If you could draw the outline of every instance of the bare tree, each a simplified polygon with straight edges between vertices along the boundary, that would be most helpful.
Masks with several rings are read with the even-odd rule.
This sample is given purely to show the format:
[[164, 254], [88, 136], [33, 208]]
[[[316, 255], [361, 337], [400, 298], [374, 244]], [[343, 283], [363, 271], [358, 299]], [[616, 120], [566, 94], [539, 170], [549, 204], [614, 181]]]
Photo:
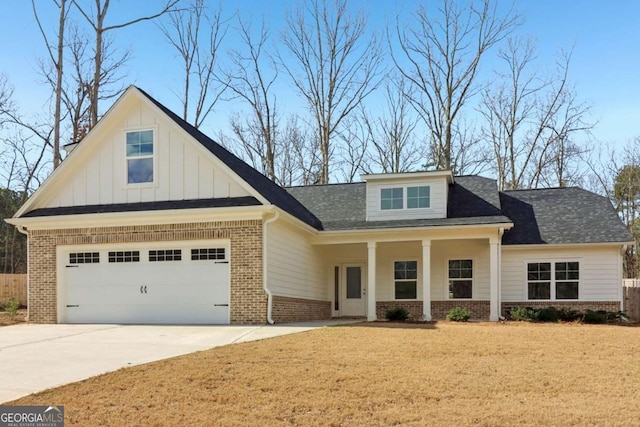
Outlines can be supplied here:
[[[105, 51], [103, 46], [106, 34], [111, 31], [130, 26], [143, 21], [155, 19], [172, 10], [179, 0], [173, 0], [167, 1], [162, 9], [155, 14], [137, 18], [120, 24], [106, 25], [105, 20], [110, 4], [110, 0], [95, 0], [95, 11], [89, 10], [81, 6], [77, 0], [71, 0], [81, 14], [92, 28], [95, 34], [95, 41], [93, 63], [93, 79], [92, 79], [89, 93], [90, 107], [90, 126], [93, 127], [97, 123], [99, 114], [98, 110], [98, 106], [101, 95], [101, 89], [105, 83], [105, 75], [107, 70], [104, 69]], [[122, 88], [111, 95], [115, 96], [121, 92]]]
[[61, 163], [60, 150], [60, 126], [62, 119], [61, 107], [62, 101], [62, 89], [64, 56], [64, 48], [65, 26], [69, 11], [67, 0], [52, 0], [59, 10], [58, 27], [58, 31], [56, 36], [57, 42], [55, 48], [51, 45], [39, 17], [34, 0], [32, 0], [32, 9], [39, 29], [44, 41], [51, 63], [55, 70], [55, 76], [53, 84], [54, 88], [54, 115], [53, 120], [54, 124], [53, 147], [53, 165], [54, 169]]
[[226, 72], [230, 91], [247, 105], [249, 110], [247, 114], [237, 114], [231, 117], [231, 125], [236, 138], [243, 146], [245, 151], [258, 156], [260, 170], [269, 178], [279, 183], [283, 181], [276, 169], [276, 153], [282, 149], [279, 145], [279, 117], [277, 113], [276, 95], [272, 92], [272, 87], [278, 76], [277, 67], [265, 51], [270, 32], [263, 22], [256, 36], [252, 36], [251, 25], [238, 17], [238, 34], [244, 50], [232, 50], [229, 55], [233, 69]]
[[417, 139], [416, 130], [418, 120], [412, 113], [412, 108], [404, 92], [409, 90], [406, 80], [401, 75], [390, 79], [384, 84], [385, 94], [385, 101], [384, 108], [378, 117], [372, 117], [366, 110], [362, 109], [360, 119], [367, 132], [367, 137], [372, 147], [367, 156], [366, 169], [368, 173], [379, 171], [386, 173], [396, 173], [409, 171], [418, 168], [424, 163], [426, 152]]
[[363, 101], [379, 85], [382, 52], [376, 36], [367, 34], [367, 20], [362, 11], [354, 15], [349, 14], [346, 0], [305, 0], [295, 13], [286, 17], [286, 28], [282, 38], [283, 47], [292, 56], [285, 56], [282, 52], [279, 58], [282, 66], [289, 76], [299, 93], [305, 100], [312, 113], [322, 160], [321, 183], [328, 183], [330, 178], [330, 160], [332, 140], [342, 122], [354, 112]]
[[532, 70], [536, 53], [535, 44], [531, 39], [510, 39], [505, 48], [500, 51], [499, 56], [508, 71], [499, 75], [499, 83], [483, 90], [479, 111], [484, 118], [483, 137], [492, 145], [493, 163], [500, 189], [534, 188], [543, 185], [564, 186], [579, 179], [579, 170], [576, 166], [584, 151], [572, 138], [577, 134], [587, 135], [593, 125], [585, 121], [590, 107], [578, 101], [574, 88], [569, 84], [568, 77], [571, 54], [562, 54], [556, 64], [556, 71], [545, 78]]
[[214, 11], [208, 9], [204, 0], [193, 0], [189, 8], [170, 12], [170, 26], [160, 26], [161, 31], [169, 42], [177, 51], [182, 62], [184, 74], [184, 86], [180, 97], [182, 101], [183, 113], [183, 119], [189, 121], [190, 112], [193, 111], [193, 126], [199, 128], [221, 98], [227, 86], [227, 82], [219, 80], [217, 71], [218, 57], [221, 44], [227, 32], [228, 27], [221, 17], [222, 11], [221, 7]]
[[[400, 53], [392, 53], [393, 60], [400, 73], [412, 83], [411, 90], [406, 93], [415, 109], [430, 131], [435, 166], [439, 169], [456, 169], [453, 153], [457, 150], [456, 129], [460, 130], [457, 122], [465, 105], [478, 92], [477, 77], [481, 60], [488, 50], [508, 36], [520, 23], [520, 17], [511, 9], [500, 15], [497, 0], [483, 0], [478, 8], [475, 1], [461, 2], [454, 0], [441, 0], [441, 5], [434, 10], [420, 4], [413, 17], [416, 27], [410, 27], [396, 20], [396, 32], [400, 47]], [[458, 136], [465, 133], [458, 132]]]

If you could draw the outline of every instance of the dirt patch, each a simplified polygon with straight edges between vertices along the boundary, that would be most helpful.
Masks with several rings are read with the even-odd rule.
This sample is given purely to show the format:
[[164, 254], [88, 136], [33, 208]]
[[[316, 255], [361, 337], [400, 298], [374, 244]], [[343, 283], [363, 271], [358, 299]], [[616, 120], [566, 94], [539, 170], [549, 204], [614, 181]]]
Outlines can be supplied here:
[[640, 337], [637, 329], [603, 325], [523, 324], [459, 324], [443, 322], [422, 327], [377, 324], [334, 327], [256, 342], [238, 344], [115, 372], [20, 399], [11, 404], [65, 405], [66, 425], [324, 425], [330, 426], [391, 425], [496, 425], [637, 425], [640, 415], [637, 398], [640, 394]]
[[7, 312], [0, 311], [0, 326], [7, 326], [25, 322], [25, 319], [27, 311], [26, 309], [19, 309], [15, 317], [12, 319]]

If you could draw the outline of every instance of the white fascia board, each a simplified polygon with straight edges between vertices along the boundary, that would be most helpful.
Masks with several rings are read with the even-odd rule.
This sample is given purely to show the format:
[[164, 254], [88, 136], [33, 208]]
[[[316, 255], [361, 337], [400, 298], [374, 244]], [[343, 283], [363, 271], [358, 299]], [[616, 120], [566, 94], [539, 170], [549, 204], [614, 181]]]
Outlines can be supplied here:
[[390, 173], [368, 174], [362, 174], [361, 179], [366, 182], [369, 181], [379, 181], [377, 180], [390, 181], [400, 179], [428, 178], [441, 177], [446, 177], [449, 183], [453, 183], [453, 173], [449, 170], [443, 170], [439, 171], [412, 172], [396, 173]]
[[282, 209], [276, 206], [273, 207], [278, 211], [280, 220], [284, 220], [297, 227], [305, 231], [314, 235], [317, 235], [322, 232], [311, 226], [305, 222], [296, 217]]
[[378, 242], [415, 241], [423, 239], [442, 240], [453, 240], [466, 239], [489, 238], [494, 237], [494, 233], [499, 233], [500, 229], [509, 229], [513, 227], [513, 223], [494, 223], [492, 224], [458, 225], [445, 226], [411, 227], [383, 229], [342, 230], [322, 231], [313, 239], [312, 244], [316, 245], [331, 244]]
[[219, 207], [207, 208], [143, 211], [65, 215], [41, 217], [13, 218], [5, 219], [8, 224], [25, 227], [29, 230], [43, 230], [77, 228], [123, 226], [168, 224], [198, 222], [217, 221], [252, 220], [261, 220], [264, 214], [272, 210], [267, 206], [251, 206], [249, 207]]
[[588, 248], [591, 247], [621, 247], [625, 245], [631, 245], [635, 243], [632, 241], [630, 242], [610, 242], [590, 243], [556, 244], [521, 244], [517, 245], [505, 244], [501, 246], [503, 250], [517, 251], [526, 250], [534, 250], [557, 249]]

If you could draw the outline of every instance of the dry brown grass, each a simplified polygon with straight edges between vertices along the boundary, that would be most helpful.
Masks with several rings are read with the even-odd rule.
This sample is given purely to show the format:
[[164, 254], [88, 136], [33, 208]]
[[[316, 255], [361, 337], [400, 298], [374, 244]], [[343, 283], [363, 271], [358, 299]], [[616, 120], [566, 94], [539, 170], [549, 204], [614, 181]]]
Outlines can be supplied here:
[[25, 322], [26, 313], [26, 309], [21, 309], [17, 311], [16, 316], [12, 319], [7, 312], [0, 311], [0, 326], [7, 326]]
[[329, 328], [257, 342], [238, 344], [115, 372], [20, 399], [12, 404], [65, 404], [67, 425], [327, 425], [331, 426], [410, 425], [490, 425], [494, 426], [527, 425], [563, 426], [574, 425], [640, 425], [640, 328], [609, 326], [522, 324], [463, 324], [439, 323], [425, 327], [400, 327], [384, 324], [346, 326]]

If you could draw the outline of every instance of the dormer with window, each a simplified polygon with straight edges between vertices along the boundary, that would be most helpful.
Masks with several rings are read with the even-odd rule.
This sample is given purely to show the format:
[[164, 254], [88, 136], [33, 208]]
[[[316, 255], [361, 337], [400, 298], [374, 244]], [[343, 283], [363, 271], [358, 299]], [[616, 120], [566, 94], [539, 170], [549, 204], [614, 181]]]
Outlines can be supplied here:
[[367, 185], [367, 221], [389, 220], [446, 218], [448, 194], [448, 185], [453, 182], [453, 174], [449, 171], [435, 171], [431, 172], [399, 173], [393, 174], [370, 174], [361, 176]]

